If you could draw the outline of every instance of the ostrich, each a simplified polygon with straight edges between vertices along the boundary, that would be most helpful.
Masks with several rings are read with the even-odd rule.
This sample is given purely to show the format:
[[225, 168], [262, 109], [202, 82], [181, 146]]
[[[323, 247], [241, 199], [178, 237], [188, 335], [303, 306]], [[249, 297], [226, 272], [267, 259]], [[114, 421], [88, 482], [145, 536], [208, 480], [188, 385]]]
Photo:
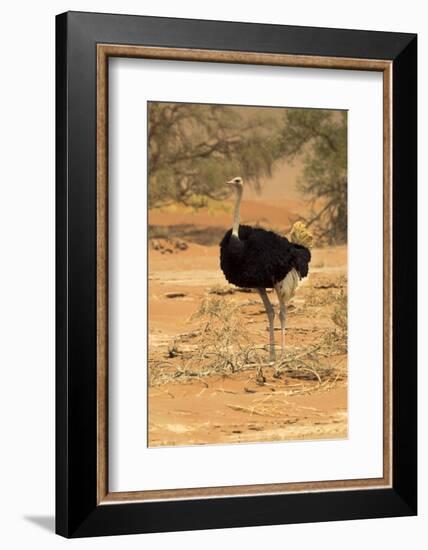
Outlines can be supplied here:
[[240, 224], [240, 206], [244, 187], [242, 177], [236, 177], [227, 183], [234, 188], [236, 196], [233, 218], [233, 227], [226, 232], [220, 244], [220, 266], [228, 282], [240, 287], [256, 289], [260, 295], [266, 311], [269, 323], [270, 341], [270, 363], [275, 361], [275, 349], [274, 326], [275, 312], [265, 288], [275, 288], [279, 303], [279, 316], [281, 327], [281, 356], [284, 356], [285, 339], [286, 304], [294, 294], [301, 278], [306, 277], [311, 256], [309, 249], [313, 237], [301, 222], [295, 223], [291, 232], [290, 240], [272, 231]]

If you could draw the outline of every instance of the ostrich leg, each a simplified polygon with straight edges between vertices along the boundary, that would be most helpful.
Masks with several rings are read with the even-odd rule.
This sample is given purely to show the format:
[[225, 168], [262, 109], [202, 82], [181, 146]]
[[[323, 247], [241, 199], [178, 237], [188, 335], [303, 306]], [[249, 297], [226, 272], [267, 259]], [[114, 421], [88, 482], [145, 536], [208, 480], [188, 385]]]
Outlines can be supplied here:
[[280, 291], [280, 287], [277, 285], [275, 288], [277, 295], [279, 303], [280, 310], [279, 311], [279, 315], [281, 327], [281, 357], [285, 356], [284, 355], [285, 349], [285, 331], [286, 309], [286, 305], [283, 297]]
[[264, 288], [257, 288], [260, 295], [264, 305], [268, 318], [269, 322], [270, 342], [270, 361], [273, 362], [275, 361], [275, 345], [274, 328], [274, 324], [275, 312], [273, 307], [270, 301], [266, 291]]

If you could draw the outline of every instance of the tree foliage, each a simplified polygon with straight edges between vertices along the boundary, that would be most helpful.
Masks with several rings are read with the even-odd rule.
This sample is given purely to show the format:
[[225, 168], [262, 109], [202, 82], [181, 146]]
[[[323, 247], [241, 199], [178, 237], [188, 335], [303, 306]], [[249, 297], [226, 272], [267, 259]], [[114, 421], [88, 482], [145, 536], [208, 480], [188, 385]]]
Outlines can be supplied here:
[[148, 152], [149, 172], [149, 208], [158, 207], [177, 202], [197, 208], [205, 206], [210, 199], [219, 200], [225, 198], [230, 191], [224, 184], [230, 178], [240, 175], [255, 186], [260, 186], [260, 180], [263, 176], [270, 175], [277, 151], [280, 120], [266, 110], [260, 109], [254, 110], [225, 106], [151, 102], [149, 106], [148, 121], [149, 148]]
[[302, 191], [312, 198], [312, 214], [307, 225], [313, 225], [319, 239], [325, 240], [330, 243], [339, 243], [346, 242], [347, 236], [347, 113], [343, 111], [312, 110], [306, 109], [291, 109], [287, 111], [280, 146], [281, 154], [290, 161], [300, 155], [303, 161], [303, 173], [298, 183]]
[[312, 206], [311, 215], [306, 221], [312, 228], [317, 238], [331, 243], [346, 242], [347, 235], [347, 112], [312, 109], [285, 109], [285, 115], [278, 109], [251, 108], [218, 105], [150, 102], [148, 112], [149, 208], [178, 203], [198, 208], [208, 205], [210, 201], [225, 199], [231, 190], [223, 183], [239, 174], [248, 182], [259, 188], [264, 177], [271, 175], [275, 160], [284, 159], [290, 162], [299, 157], [303, 163], [303, 171], [298, 183], [300, 190], [310, 198]]

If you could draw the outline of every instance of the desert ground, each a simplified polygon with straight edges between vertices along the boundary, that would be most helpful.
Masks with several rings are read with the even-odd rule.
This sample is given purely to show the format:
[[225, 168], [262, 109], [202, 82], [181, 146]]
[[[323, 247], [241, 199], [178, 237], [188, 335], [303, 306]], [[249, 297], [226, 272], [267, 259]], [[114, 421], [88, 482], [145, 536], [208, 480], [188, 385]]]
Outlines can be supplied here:
[[[268, 363], [268, 324], [262, 303], [257, 293], [238, 289], [226, 283], [219, 266], [219, 241], [230, 225], [231, 205], [227, 204], [215, 212], [203, 211], [190, 213], [181, 209], [149, 212], [149, 369], [148, 373], [149, 447], [293, 440], [347, 438], [347, 250], [346, 245], [313, 249], [309, 276], [302, 281], [287, 309], [286, 354], [281, 358], [279, 321], [276, 317], [277, 361], [274, 365]], [[285, 234], [297, 212], [303, 209], [298, 199], [288, 201], [286, 209], [275, 200], [250, 198], [243, 202], [242, 223], [259, 224]], [[270, 293], [270, 299], [277, 308], [276, 294]]]

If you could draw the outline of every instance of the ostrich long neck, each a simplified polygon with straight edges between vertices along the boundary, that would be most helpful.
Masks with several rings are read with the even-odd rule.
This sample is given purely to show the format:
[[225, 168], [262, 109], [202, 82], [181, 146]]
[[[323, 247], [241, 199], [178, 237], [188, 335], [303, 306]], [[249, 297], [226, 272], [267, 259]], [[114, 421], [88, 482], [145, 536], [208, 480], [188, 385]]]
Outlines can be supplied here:
[[237, 187], [236, 190], [236, 198], [234, 210], [233, 221], [232, 235], [233, 235], [238, 238], [239, 238], [238, 234], [240, 221], [240, 208], [243, 191], [242, 187]]

